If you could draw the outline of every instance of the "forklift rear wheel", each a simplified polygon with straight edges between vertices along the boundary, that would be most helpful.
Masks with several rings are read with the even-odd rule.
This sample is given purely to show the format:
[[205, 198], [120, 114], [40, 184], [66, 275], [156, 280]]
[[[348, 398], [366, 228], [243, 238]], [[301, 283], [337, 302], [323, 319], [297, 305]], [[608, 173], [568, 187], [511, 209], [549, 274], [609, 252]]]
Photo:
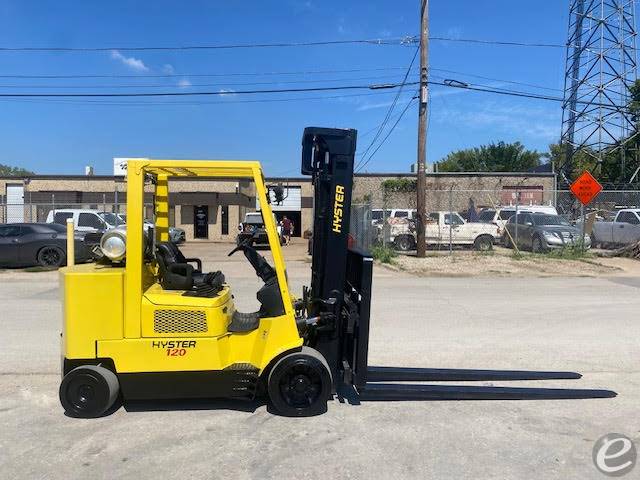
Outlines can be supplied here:
[[102, 415], [115, 403], [119, 392], [119, 383], [115, 373], [103, 367], [94, 365], [86, 365], [75, 368], [65, 375], [60, 386], [59, 396], [62, 406], [69, 415], [81, 418], [94, 418]]
[[279, 413], [285, 416], [294, 416], [303, 417], [323, 414], [327, 408], [327, 401], [330, 395], [332, 387], [332, 381], [330, 369], [324, 357], [317, 351], [308, 347], [302, 347], [301, 351], [289, 354], [281, 358], [275, 365], [269, 374], [267, 388], [272, 404]]

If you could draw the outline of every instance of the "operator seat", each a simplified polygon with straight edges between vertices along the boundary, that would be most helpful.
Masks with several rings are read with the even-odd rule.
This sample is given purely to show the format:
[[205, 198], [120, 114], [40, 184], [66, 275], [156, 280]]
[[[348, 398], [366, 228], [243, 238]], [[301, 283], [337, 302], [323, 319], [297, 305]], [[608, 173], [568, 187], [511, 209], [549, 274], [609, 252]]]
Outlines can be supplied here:
[[[157, 245], [156, 252], [156, 257], [159, 267], [160, 282], [163, 289], [168, 290], [185, 290], [184, 296], [190, 296], [213, 297], [220, 291], [225, 280], [224, 276], [221, 271], [212, 272], [205, 274], [202, 271], [202, 264], [200, 259], [192, 258], [185, 258], [177, 246], [171, 242], [162, 242]], [[196, 262], [197, 268], [190, 264]]]

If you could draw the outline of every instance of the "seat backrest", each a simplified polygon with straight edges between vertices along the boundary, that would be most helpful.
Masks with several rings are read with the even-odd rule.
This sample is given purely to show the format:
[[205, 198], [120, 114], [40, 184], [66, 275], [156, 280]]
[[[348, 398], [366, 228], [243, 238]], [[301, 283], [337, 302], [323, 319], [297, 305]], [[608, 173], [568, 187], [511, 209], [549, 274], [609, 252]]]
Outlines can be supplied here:
[[162, 242], [157, 245], [157, 257], [159, 268], [160, 278], [160, 282], [163, 288], [169, 290], [190, 290], [193, 286], [193, 267], [184, 262], [179, 262], [173, 250], [168, 242]]
[[178, 263], [185, 263], [184, 261], [180, 261], [174, 251], [171, 247], [169, 242], [162, 242], [157, 244], [157, 251], [158, 255], [161, 259], [166, 268], [171, 264]]
[[175, 243], [171, 242], [163, 242], [163, 244], [167, 245], [171, 251], [172, 251], [175, 258], [178, 263], [187, 263], [186, 258]]

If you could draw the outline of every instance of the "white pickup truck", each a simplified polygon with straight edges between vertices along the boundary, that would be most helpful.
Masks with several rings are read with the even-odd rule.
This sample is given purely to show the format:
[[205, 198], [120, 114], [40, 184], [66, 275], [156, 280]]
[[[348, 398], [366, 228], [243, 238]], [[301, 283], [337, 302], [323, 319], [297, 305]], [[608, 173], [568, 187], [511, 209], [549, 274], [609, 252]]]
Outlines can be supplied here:
[[591, 236], [592, 241], [592, 245], [598, 245], [603, 247], [612, 246], [620, 246], [640, 241], [640, 209], [635, 208], [633, 209], [621, 209], [616, 215], [613, 222], [597, 221], [593, 224], [593, 228]]
[[[425, 232], [427, 246], [448, 245], [450, 240], [453, 245], [471, 245], [477, 250], [484, 251], [491, 250], [493, 246], [500, 238], [498, 226], [489, 223], [467, 222], [456, 212], [441, 211], [428, 214]], [[412, 222], [406, 220], [400, 221], [389, 220], [389, 239], [398, 250], [406, 251], [416, 249], [415, 229]]]

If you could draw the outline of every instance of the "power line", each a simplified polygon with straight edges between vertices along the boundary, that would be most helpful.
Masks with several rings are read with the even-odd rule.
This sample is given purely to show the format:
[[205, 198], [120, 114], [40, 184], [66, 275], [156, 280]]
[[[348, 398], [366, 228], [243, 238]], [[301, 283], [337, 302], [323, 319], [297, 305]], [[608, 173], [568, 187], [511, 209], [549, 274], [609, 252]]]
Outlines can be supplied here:
[[460, 75], [486, 80], [499, 82], [530, 87], [538, 89], [563, 92], [565, 90], [558, 88], [556, 88], [518, 81], [501, 79], [474, 74], [452, 70], [447, 69], [435, 68], [430, 68], [429, 71], [435, 71]]
[[367, 154], [381, 134], [385, 127], [397, 103], [399, 96], [402, 91], [402, 89], [406, 83], [418, 53], [420, 49], [418, 47], [415, 52], [408, 67], [404, 77], [397, 94], [389, 108], [382, 122], [379, 127], [377, 132], [372, 140], [366, 148], [362, 154], [363, 158]]
[[[361, 39], [302, 42], [250, 43], [228, 44], [180, 45], [115, 46], [93, 47], [65, 47], [61, 46], [47, 47], [0, 47], [0, 52], [105, 52], [117, 50], [129, 52], [152, 51], [184, 51], [271, 48], [307, 47], [313, 46], [350, 45], [412, 45], [418, 43], [418, 36], [407, 35], [402, 37]], [[567, 48], [566, 44], [542, 42], [507, 41], [499, 40], [437, 36], [430, 36], [429, 41], [436, 41], [501, 46], [512, 46], [533, 48]]]
[[418, 97], [412, 97], [405, 107], [396, 121], [386, 135], [367, 159], [357, 168], [356, 173], [362, 170], [371, 160], [386, 141], [394, 130], [406, 112]]
[[0, 78], [47, 79], [64, 79], [87, 78], [164, 78], [205, 77], [253, 76], [295, 75], [329, 74], [340, 73], [352, 73], [397, 70], [405, 70], [404, 66], [396, 67], [365, 68], [320, 70], [300, 71], [244, 72], [212, 73], [201, 74], [195, 73], [184, 73], [178, 74], [174, 73], [162, 74], [80, 74], [58, 75], [46, 75], [0, 74]]
[[[122, 93], [118, 92], [98, 93], [0, 93], [0, 97], [45, 97], [49, 98], [62, 97], [164, 97], [203, 96], [223, 96], [233, 94], [262, 94], [285, 93], [328, 91], [353, 90], [364, 89], [375, 90], [396, 88], [406, 84], [402, 84], [354, 85], [327, 87], [296, 88], [284, 89], [248, 90], [228, 91], [219, 91], [213, 92], [209, 91], [191, 92], [148, 92]], [[413, 82], [405, 85], [416, 85], [419, 82]]]
[[34, 88], [39, 89], [43, 88], [62, 89], [67, 89], [114, 88], [122, 89], [129, 88], [182, 88], [205, 87], [231, 87], [255, 85], [301, 84], [328, 82], [341, 82], [361, 80], [371, 80], [392, 79], [397, 77], [397, 75], [380, 76], [355, 77], [331, 79], [299, 80], [284, 80], [265, 82], [217, 83], [202, 83], [181, 85], [181, 84], [166, 85], [152, 84], [127, 84], [97, 85], [24, 85], [14, 84], [4, 85], [0, 84], [0, 88], [9, 88], [13, 89]]
[[510, 46], [527, 47], [559, 48], [566, 48], [566, 44], [534, 42], [528, 43], [529, 42], [508, 41], [488, 40], [482, 39], [462, 38], [435, 36], [431, 36], [428, 38], [432, 41], [440, 41], [488, 45]]
[[301, 42], [259, 43], [203, 45], [163, 46], [120, 46], [98, 47], [0, 47], [0, 52], [96, 52], [121, 51], [177, 51], [200, 50], [216, 50], [239, 49], [262, 48], [300, 47], [315, 46], [343, 45], [356, 44], [379, 45], [403, 45], [415, 43], [416, 39], [412, 36], [403, 36], [405, 37], [362, 39]]
[[379, 92], [373, 92], [335, 95], [305, 96], [282, 98], [247, 99], [239, 100], [230, 99], [213, 101], [191, 100], [160, 101], [156, 100], [144, 101], [124, 100], [116, 101], [97, 99], [93, 100], [89, 99], [65, 98], [12, 98], [8, 97], [0, 98], [0, 101], [35, 103], [48, 103], [90, 105], [125, 106], [148, 106], [163, 105], [167, 106], [178, 105], [176, 106], [185, 105], [193, 106], [206, 105], [219, 105], [250, 103], [267, 103], [290, 102], [311, 100], [334, 99], [383, 95], [388, 95], [395, 92], [389, 91], [381, 91]]

